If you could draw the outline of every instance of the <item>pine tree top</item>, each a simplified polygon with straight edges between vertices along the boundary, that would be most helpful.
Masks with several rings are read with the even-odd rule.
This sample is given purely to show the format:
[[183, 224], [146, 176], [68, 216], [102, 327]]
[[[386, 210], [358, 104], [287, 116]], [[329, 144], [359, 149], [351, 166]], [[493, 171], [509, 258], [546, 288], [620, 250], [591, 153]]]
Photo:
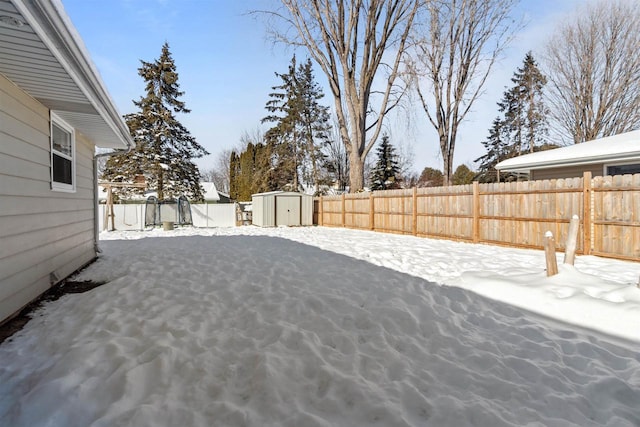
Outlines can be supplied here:
[[184, 95], [184, 92], [179, 90], [178, 73], [167, 42], [163, 44], [160, 57], [152, 62], [140, 60], [142, 66], [138, 69], [138, 73], [146, 82], [145, 88], [146, 96], [142, 97], [137, 101], [133, 101], [135, 105], [143, 110], [150, 105], [162, 105], [164, 108], [169, 109], [175, 113], [189, 113], [190, 111], [179, 98]]
[[381, 142], [377, 149], [378, 160], [371, 172], [371, 176], [370, 178], [372, 190], [380, 190], [397, 188], [399, 178], [400, 170], [395, 149], [390, 142], [388, 135], [383, 135]]
[[176, 113], [190, 113], [180, 98], [184, 93], [179, 88], [177, 69], [170, 52], [168, 42], [162, 46], [160, 57], [152, 62], [142, 61], [137, 73], [145, 80], [145, 94], [137, 101], [133, 102], [139, 111], [125, 115], [125, 119], [136, 145], [135, 149], [129, 154], [112, 157], [108, 162], [103, 176], [110, 178], [114, 177], [124, 181], [132, 181], [135, 175], [145, 174], [150, 189], [157, 191], [159, 199], [172, 198], [184, 194], [193, 199], [198, 200], [202, 198], [202, 189], [199, 183], [201, 174], [192, 159], [201, 157], [209, 153], [196, 141], [185, 126], [175, 117]]

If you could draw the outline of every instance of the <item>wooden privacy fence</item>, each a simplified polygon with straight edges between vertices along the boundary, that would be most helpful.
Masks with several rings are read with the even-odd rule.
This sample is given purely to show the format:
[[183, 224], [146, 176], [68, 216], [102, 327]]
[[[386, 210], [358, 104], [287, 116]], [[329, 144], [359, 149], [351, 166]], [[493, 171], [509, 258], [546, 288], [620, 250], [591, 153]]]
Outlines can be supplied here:
[[581, 178], [486, 184], [475, 183], [467, 185], [380, 191], [316, 198], [314, 205], [314, 223], [326, 226], [335, 226], [436, 238], [528, 248], [542, 249], [545, 231], [552, 231], [559, 249], [563, 251], [571, 217], [578, 214], [580, 221], [577, 253], [640, 261], [640, 175], [605, 176], [592, 178], [589, 171]]

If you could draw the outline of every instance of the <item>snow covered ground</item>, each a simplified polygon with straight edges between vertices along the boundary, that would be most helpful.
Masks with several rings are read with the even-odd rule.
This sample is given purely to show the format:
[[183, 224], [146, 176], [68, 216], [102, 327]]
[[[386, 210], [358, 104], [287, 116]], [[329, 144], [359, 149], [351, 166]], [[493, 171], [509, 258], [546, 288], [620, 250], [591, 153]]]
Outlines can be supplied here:
[[559, 275], [546, 279], [542, 252], [321, 227], [264, 229], [241, 227], [233, 228], [105, 233], [102, 258], [74, 279], [109, 282], [87, 293], [68, 295], [45, 306], [23, 330], [0, 346], [0, 426], [405, 426], [640, 426], [640, 290], [637, 286], [640, 264], [579, 256], [575, 268], [563, 267]]

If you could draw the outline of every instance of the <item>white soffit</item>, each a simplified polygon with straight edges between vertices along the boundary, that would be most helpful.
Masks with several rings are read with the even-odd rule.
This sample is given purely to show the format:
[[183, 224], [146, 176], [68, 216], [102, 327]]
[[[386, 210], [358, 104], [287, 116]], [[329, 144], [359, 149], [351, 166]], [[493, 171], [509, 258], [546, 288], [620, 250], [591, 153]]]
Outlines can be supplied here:
[[0, 72], [31, 96], [53, 111], [100, 147], [109, 148], [123, 148], [132, 143], [126, 126], [112, 101], [91, 61], [84, 45], [63, 9], [62, 4], [56, 0], [0, 0]]

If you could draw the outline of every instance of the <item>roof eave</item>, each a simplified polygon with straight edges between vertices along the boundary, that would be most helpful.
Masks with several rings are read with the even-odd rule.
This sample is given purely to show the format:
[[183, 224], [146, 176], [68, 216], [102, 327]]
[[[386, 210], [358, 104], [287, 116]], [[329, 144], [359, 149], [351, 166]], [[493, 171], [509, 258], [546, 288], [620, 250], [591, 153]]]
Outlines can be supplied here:
[[634, 152], [635, 153], [622, 154], [618, 153], [610, 156], [595, 156], [578, 159], [569, 162], [564, 159], [542, 162], [535, 162], [512, 165], [514, 166], [496, 164], [496, 169], [500, 171], [511, 172], [528, 172], [532, 170], [547, 169], [561, 167], [577, 166], [611, 162], [626, 162], [636, 160], [640, 160], [640, 153]]
[[[40, 0], [12, 0], [15, 7], [28, 22], [52, 54], [77, 85], [94, 108], [106, 126], [113, 132], [114, 138], [110, 141], [103, 141], [97, 138], [92, 141], [96, 146], [106, 148], [128, 148], [134, 145], [127, 126], [118, 111], [90, 58], [88, 53], [59, 0], [44, 1]], [[58, 109], [54, 107], [52, 110], [63, 114], [67, 111], [62, 108]], [[91, 137], [89, 129], [88, 136]]]

